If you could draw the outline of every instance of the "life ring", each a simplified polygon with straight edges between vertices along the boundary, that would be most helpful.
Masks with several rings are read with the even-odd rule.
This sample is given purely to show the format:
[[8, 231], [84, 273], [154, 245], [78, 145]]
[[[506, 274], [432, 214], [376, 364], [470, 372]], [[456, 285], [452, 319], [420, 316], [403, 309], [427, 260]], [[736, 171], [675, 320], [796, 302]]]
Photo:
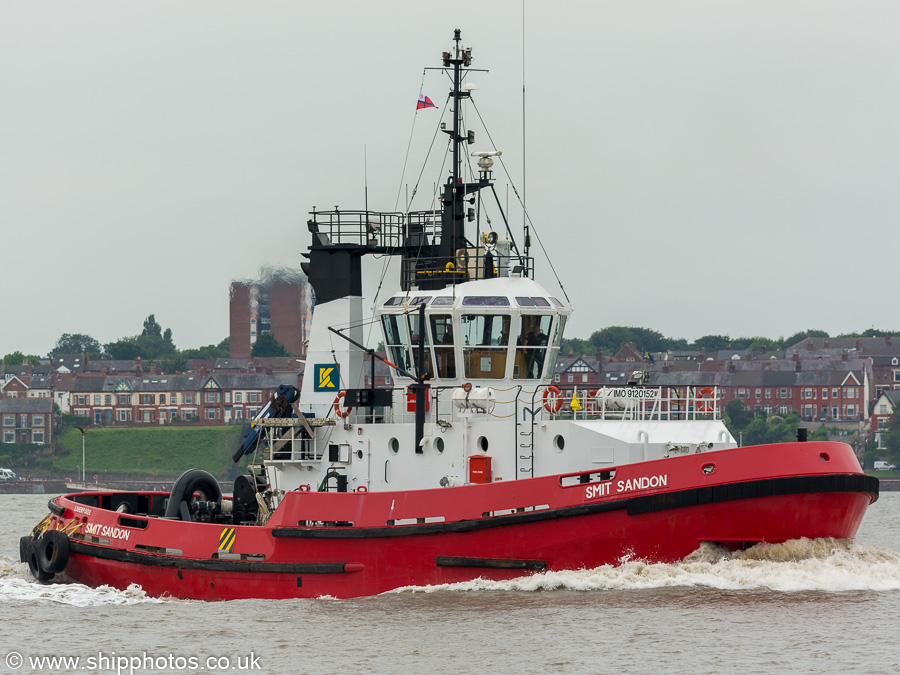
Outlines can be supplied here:
[[596, 399], [597, 394], [598, 390], [594, 389], [589, 391], [587, 395], [586, 404], [586, 409], [591, 412], [596, 412], [598, 408], [598, 403]]
[[699, 396], [697, 400], [697, 408], [699, 412], [708, 413], [713, 411], [714, 403], [713, 398], [714, 390], [709, 387], [704, 387], [699, 390]]
[[310, 488], [309, 484], [301, 484], [297, 489], [301, 492], [309, 492]]
[[341, 400], [346, 396], [346, 391], [340, 391], [336, 397], [334, 403], [334, 408], [335, 414], [339, 417], [343, 419], [347, 418], [349, 414], [352, 410], [352, 407], [342, 408], [340, 404]]
[[366, 486], [361, 485], [356, 488], [356, 492], [361, 493], [367, 493], [367, 491], [368, 491]]
[[543, 399], [543, 405], [546, 410], [551, 413], [555, 413], [559, 411], [562, 406], [562, 399], [560, 389], [553, 385], [551, 385], [544, 390]]
[[48, 530], [37, 540], [36, 549], [37, 562], [44, 571], [54, 575], [63, 571], [67, 563], [69, 555], [69, 540], [66, 534], [57, 530]]

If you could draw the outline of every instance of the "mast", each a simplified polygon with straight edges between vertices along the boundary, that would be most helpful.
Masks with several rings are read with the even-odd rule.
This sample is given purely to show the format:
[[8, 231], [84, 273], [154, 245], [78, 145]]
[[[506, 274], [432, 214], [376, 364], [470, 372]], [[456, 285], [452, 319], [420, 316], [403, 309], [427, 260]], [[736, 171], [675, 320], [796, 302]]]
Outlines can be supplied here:
[[470, 92], [461, 90], [461, 68], [470, 66], [472, 61], [471, 48], [464, 49], [460, 47], [461, 30], [457, 28], [454, 32], [454, 46], [452, 52], [443, 52], [443, 67], [452, 69], [453, 88], [449, 95], [454, 99], [452, 130], [442, 129], [451, 137], [452, 147], [452, 163], [451, 172], [445, 187], [442, 200], [443, 206], [441, 234], [441, 240], [437, 256], [449, 260], [454, 260], [459, 249], [466, 247], [465, 228], [465, 198], [468, 193], [476, 191], [482, 186], [475, 184], [462, 184], [461, 165], [462, 159], [460, 147], [463, 143], [470, 144], [474, 142], [474, 132], [469, 132], [465, 138], [460, 135], [462, 123], [462, 100], [470, 97]]

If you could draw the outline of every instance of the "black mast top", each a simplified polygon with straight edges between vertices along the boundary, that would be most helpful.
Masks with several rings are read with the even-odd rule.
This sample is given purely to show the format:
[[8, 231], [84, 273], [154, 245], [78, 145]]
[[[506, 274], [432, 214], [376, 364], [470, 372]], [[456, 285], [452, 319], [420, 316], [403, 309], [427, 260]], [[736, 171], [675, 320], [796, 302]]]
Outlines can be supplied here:
[[[493, 188], [490, 155], [498, 152], [480, 153], [478, 178], [473, 182], [463, 182], [463, 150], [475, 141], [474, 130], [462, 135], [462, 101], [471, 97], [470, 91], [462, 89], [463, 70], [471, 70], [472, 50], [461, 46], [461, 30], [455, 29], [453, 49], [442, 53], [443, 67], [439, 70], [452, 70], [453, 121], [451, 130], [440, 125], [452, 143], [452, 168], [440, 196], [442, 208], [438, 211], [421, 211], [402, 214], [364, 211], [313, 211], [308, 224], [313, 239], [307, 256], [311, 261], [302, 265], [315, 290], [317, 303], [361, 293], [361, 256], [369, 254], [402, 254], [401, 285], [405, 291], [415, 287], [425, 290], [437, 290], [457, 283], [496, 275], [496, 260], [488, 250], [467, 241], [464, 224], [475, 219], [475, 194], [485, 188]], [[516, 252], [514, 256], [526, 277], [531, 269], [531, 259]], [[507, 220], [498, 201], [501, 216]]]

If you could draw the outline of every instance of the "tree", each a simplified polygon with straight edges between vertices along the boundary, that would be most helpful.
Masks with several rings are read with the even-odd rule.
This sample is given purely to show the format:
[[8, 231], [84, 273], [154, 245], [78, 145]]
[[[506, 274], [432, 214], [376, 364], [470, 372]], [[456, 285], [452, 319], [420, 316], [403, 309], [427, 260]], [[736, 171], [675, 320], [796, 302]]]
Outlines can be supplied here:
[[593, 333], [589, 340], [595, 348], [600, 347], [604, 354], [613, 355], [619, 351], [621, 345], [628, 342], [634, 343], [638, 349], [654, 352], [667, 350], [669, 341], [659, 332], [644, 328], [617, 326], [611, 326]]
[[136, 336], [122, 338], [115, 342], [107, 343], [104, 347], [104, 354], [107, 358], [119, 360], [127, 360], [139, 357], [143, 359], [158, 359], [175, 356], [178, 351], [172, 340], [172, 332], [170, 328], [163, 330], [156, 320], [155, 315], [151, 314], [144, 320], [142, 333]]
[[13, 365], [22, 365], [29, 362], [32, 365], [40, 365], [40, 358], [33, 355], [26, 355], [19, 351], [16, 351], [3, 357], [2, 362], [6, 365], [12, 366]]
[[72, 334], [64, 333], [58, 339], [50, 355], [52, 357], [58, 354], [79, 354], [86, 353], [90, 355], [99, 355], [102, 349], [100, 343], [90, 335], [84, 334]]
[[287, 353], [283, 345], [277, 341], [272, 333], [266, 331], [261, 333], [257, 338], [251, 351], [251, 355], [255, 357], [271, 357], [286, 356]]
[[747, 349], [754, 352], [760, 352], [764, 350], [771, 351], [777, 351], [781, 349], [781, 342], [779, 341], [763, 337], [757, 337], [752, 339], [752, 342], [748, 345]]
[[587, 355], [596, 351], [596, 349], [590, 341], [577, 338], [572, 338], [568, 339], [563, 339], [561, 346], [561, 355], [568, 356]]
[[738, 432], [743, 431], [754, 418], [753, 413], [745, 407], [742, 401], [738, 399], [733, 399], [727, 402], [725, 411], [726, 417], [726, 425], [734, 436], [737, 436]]
[[809, 329], [805, 331], [798, 332], [782, 340], [782, 347], [785, 348], [793, 346], [809, 338], [829, 338], [830, 336], [826, 331], [814, 329]]
[[156, 320], [154, 314], [150, 314], [144, 321], [142, 335], [145, 336], [151, 336], [162, 337], [162, 329]]
[[889, 425], [887, 432], [882, 435], [883, 442], [888, 454], [889, 461], [896, 463], [900, 463], [900, 407], [897, 407], [890, 418]]
[[797, 430], [797, 424], [799, 420], [799, 414], [795, 411], [785, 417], [773, 415], [766, 418], [762, 416], [754, 418], [742, 432], [743, 446], [786, 442], [796, 440]]
[[229, 350], [226, 341], [221, 342], [217, 345], [209, 345], [197, 348], [181, 350], [180, 354], [187, 359], [208, 359], [225, 358], [229, 357]]
[[105, 358], [116, 360], [133, 360], [141, 355], [137, 336], [122, 338], [117, 341], [105, 344], [103, 354]]
[[696, 349], [705, 349], [708, 354], [727, 349], [731, 346], [731, 338], [726, 335], [707, 335], [693, 341]]

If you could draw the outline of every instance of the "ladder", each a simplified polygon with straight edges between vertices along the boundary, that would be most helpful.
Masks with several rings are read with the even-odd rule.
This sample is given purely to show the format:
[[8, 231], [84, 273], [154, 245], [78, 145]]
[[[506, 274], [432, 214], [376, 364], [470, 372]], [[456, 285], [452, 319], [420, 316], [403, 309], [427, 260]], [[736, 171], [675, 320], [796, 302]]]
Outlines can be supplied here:
[[519, 473], [526, 474], [521, 477], [534, 477], [534, 440], [535, 418], [540, 410], [540, 406], [537, 408], [527, 407], [523, 407], [523, 413], [522, 426], [525, 430], [520, 430], [519, 425], [518, 415], [516, 415], [517, 469], [517, 479]]

